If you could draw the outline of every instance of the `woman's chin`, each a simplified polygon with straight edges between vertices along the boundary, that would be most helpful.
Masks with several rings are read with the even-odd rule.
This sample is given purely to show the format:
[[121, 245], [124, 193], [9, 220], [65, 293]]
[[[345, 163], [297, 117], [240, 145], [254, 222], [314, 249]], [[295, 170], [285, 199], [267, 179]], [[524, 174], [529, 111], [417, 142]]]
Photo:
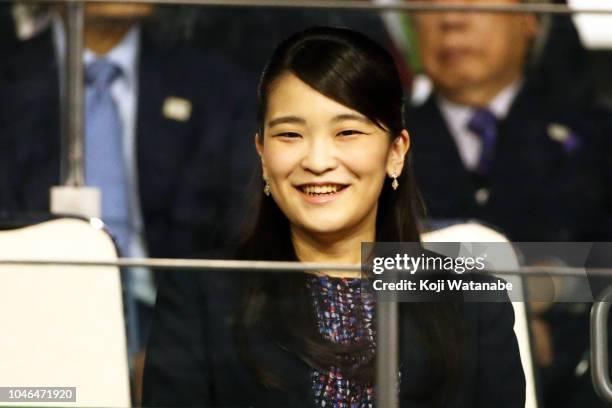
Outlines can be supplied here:
[[346, 224], [348, 223], [339, 222], [339, 220], [330, 220], [326, 222], [322, 221], [317, 223], [312, 223], [310, 222], [302, 225], [301, 229], [309, 235], [315, 237], [326, 240], [333, 237], [342, 238], [348, 233], [346, 232], [351, 230], [350, 225]]

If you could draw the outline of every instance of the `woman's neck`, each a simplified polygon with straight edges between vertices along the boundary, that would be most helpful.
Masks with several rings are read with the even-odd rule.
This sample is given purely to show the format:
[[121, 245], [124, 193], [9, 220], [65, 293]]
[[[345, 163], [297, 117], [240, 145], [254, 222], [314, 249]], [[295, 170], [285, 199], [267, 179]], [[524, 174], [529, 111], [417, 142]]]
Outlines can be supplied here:
[[[296, 228], [292, 228], [291, 233], [292, 239], [296, 254], [299, 260], [303, 262], [316, 263], [333, 263], [359, 265], [361, 262], [361, 242], [373, 242], [375, 239], [375, 222], [365, 228], [348, 234], [336, 234], [322, 237], [313, 235]], [[354, 278], [360, 276], [360, 272], [328, 271], [321, 271], [315, 274], [322, 274], [335, 277], [350, 277]]]

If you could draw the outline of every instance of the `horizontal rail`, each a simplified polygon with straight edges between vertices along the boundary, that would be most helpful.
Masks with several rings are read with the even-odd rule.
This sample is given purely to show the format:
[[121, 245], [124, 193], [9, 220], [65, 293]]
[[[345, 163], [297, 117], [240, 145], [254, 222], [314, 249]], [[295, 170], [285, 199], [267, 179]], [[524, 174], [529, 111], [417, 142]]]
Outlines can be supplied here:
[[286, 271], [312, 271], [327, 270], [351, 272], [357, 272], [361, 270], [359, 265], [287, 262], [207, 259], [177, 259], [155, 258], [119, 258], [115, 261], [91, 261], [69, 260], [0, 260], [0, 265], [55, 266], [86, 266], [97, 267], [102, 266], [107, 267], [111, 266], [122, 267], [143, 267], [159, 269], [214, 270], [222, 269], [233, 270], [253, 270], [277, 272]]
[[[128, 0], [132, 3], [146, 3], [166, 5], [189, 5], [235, 7], [260, 7], [283, 8], [304, 8], [352, 10], [391, 11], [401, 11], [420, 12], [424, 11], [439, 12], [447, 11], [513, 13], [556, 14], [612, 14], [612, 7], [602, 8], [571, 8], [563, 4], [524, 3], [512, 4], [484, 4], [462, 3], [434, 3], [426, 1], [380, 2], [374, 2], [366, 0], [239, 0]], [[77, 2], [88, 3], [108, 2], [108, 0], [30, 0], [31, 2], [60, 3], [73, 3]], [[1, 2], [13, 0], [0, 0]]]
[[[40, 266], [75, 266], [98, 267], [143, 267], [159, 269], [192, 270], [216, 270], [220, 269], [233, 270], [254, 270], [274, 272], [289, 271], [328, 271], [361, 272], [361, 265], [322, 263], [311, 263], [276, 261], [229, 260], [213, 259], [178, 259], [156, 258], [120, 258], [111, 261], [105, 260], [70, 260], [48, 259], [30, 259], [26, 260], [12, 259], [0, 259], [0, 266], [11, 265]], [[491, 269], [498, 275], [547, 275], [573, 277], [571, 276], [584, 277], [586, 273], [590, 276], [612, 277], [612, 268], [597, 268], [550, 266], [528, 266], [515, 269]]]

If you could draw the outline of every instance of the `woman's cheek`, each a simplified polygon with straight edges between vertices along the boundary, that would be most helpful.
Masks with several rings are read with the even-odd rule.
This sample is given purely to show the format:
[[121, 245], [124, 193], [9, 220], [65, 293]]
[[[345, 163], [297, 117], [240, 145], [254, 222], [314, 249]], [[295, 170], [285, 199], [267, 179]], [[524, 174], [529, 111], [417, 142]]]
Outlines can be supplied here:
[[288, 175], [294, 169], [297, 164], [297, 161], [295, 149], [285, 147], [276, 145], [277, 146], [272, 146], [265, 152], [264, 157], [271, 177], [280, 177]]
[[355, 174], [362, 176], [373, 176], [385, 171], [386, 165], [386, 150], [381, 149], [376, 146], [372, 146], [371, 148], [361, 149], [357, 150], [345, 155], [347, 167]]

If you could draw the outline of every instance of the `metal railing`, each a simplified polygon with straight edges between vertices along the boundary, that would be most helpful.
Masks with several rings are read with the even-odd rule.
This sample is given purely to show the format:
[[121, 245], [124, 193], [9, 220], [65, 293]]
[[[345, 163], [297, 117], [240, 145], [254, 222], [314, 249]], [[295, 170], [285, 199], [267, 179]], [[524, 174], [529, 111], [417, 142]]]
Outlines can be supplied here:
[[66, 21], [67, 31], [67, 48], [66, 62], [67, 72], [63, 79], [63, 95], [66, 95], [66, 100], [62, 104], [63, 122], [61, 172], [60, 179], [63, 185], [78, 187], [85, 186], [84, 155], [84, 114], [83, 63], [82, 57], [84, 48], [83, 30], [84, 24], [84, 3], [70, 2], [66, 5], [67, 11]]
[[591, 338], [591, 375], [594, 388], [597, 394], [605, 401], [609, 404], [612, 404], [612, 382], [609, 375], [608, 330], [608, 317], [612, 299], [612, 286], [609, 286], [602, 294], [596, 302], [594, 302], [591, 312], [590, 334]]
[[[362, 272], [361, 265], [340, 264], [291, 262], [279, 261], [226, 260], [216, 259], [185, 259], [163, 258], [119, 258], [114, 261], [90, 261], [47, 259], [30, 260], [8, 259], [0, 259], [0, 265], [40, 265], [75, 266], [106, 266], [129, 267], [142, 267], [160, 269], [195, 270], [253, 270], [274, 272], [293, 271], [302, 271], [307, 272], [325, 270], [347, 272]], [[584, 277], [586, 272], [589, 276], [612, 277], [612, 268], [598, 267], [594, 268], [554, 266], [525, 266], [516, 269], [500, 270], [495, 269], [495, 274], [504, 275], [518, 275], [524, 277], [541, 275], [567, 277]]]
[[[384, 1], [380, 2], [367, 0], [130, 0], [131, 3], [146, 3], [168, 5], [188, 5], [234, 7], [298, 8], [348, 10], [421, 12], [425, 11], [440, 12], [448, 11], [473, 12], [520, 13], [551, 14], [559, 15], [576, 14], [612, 14], [612, 5], [606, 8], [575, 8], [562, 4], [536, 3], [503, 4], [469, 3], [455, 3], [449, 4], [426, 1]], [[93, 3], [108, 2], [107, 0], [31, 0], [32, 3]], [[11, 0], [0, 0], [0, 1], [13, 1]]]

